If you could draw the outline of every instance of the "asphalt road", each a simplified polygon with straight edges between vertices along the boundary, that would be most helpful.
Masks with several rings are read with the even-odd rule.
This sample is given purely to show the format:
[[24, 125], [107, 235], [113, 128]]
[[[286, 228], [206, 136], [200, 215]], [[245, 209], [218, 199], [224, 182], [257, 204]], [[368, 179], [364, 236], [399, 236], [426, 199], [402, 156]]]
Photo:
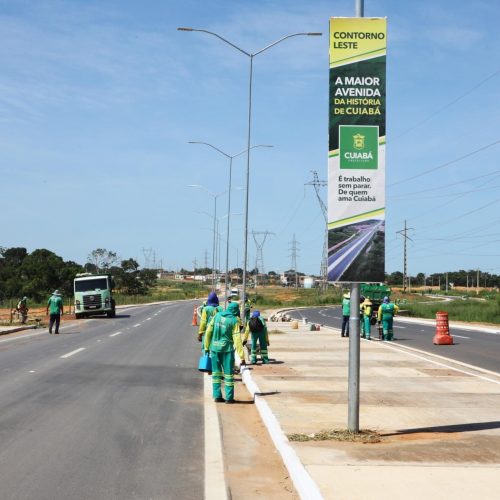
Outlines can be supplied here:
[[[405, 322], [404, 318], [395, 317], [394, 328], [395, 343], [439, 355], [488, 370], [500, 373], [500, 328], [495, 332], [486, 332], [479, 330], [464, 329], [456, 327], [450, 327], [450, 332], [454, 339], [454, 346], [444, 346], [434, 345], [432, 341], [435, 334], [435, 326], [422, 323]], [[311, 322], [333, 327], [340, 329], [342, 320], [340, 306], [294, 310], [288, 312], [292, 317], [298, 319], [305, 317]], [[372, 330], [372, 337], [378, 337], [376, 325]]]
[[59, 335], [49, 335], [47, 331], [33, 331], [23, 336], [0, 337], [0, 496], [1, 500], [168, 499], [194, 499], [203, 497], [204, 465], [203, 379], [196, 370], [199, 350], [189, 334], [193, 303], [185, 302], [133, 308], [120, 311], [115, 319], [95, 318], [63, 326]]

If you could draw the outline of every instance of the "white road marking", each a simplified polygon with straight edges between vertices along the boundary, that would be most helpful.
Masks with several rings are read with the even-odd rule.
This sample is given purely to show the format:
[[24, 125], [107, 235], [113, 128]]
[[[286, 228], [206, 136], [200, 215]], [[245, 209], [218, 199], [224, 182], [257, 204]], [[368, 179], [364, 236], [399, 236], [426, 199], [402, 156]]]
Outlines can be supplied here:
[[119, 332], [117, 332], [108, 336], [112, 337], [116, 336], [122, 333], [120, 330]]
[[145, 320], [148, 321], [152, 319], [153, 318], [149, 317]]
[[86, 349], [86, 348], [81, 347], [83, 348], [79, 348], [71, 352], [64, 355], [60, 356], [60, 358], [67, 358], [76, 354]]
[[220, 431], [220, 424], [217, 410], [212, 398], [212, 390], [211, 377], [202, 374], [204, 381], [204, 413], [205, 445], [205, 498], [227, 500], [228, 496], [227, 493], [224, 469], [224, 465]]
[[393, 328], [406, 329], [406, 327], [400, 326], [398, 326], [394, 325]]
[[29, 373], [35, 373], [35, 371], [34, 370], [30, 370]]
[[470, 339], [470, 337], [463, 336], [457, 335], [456, 336], [455, 334], [451, 336], [454, 337], [466, 339]]
[[133, 327], [135, 328], [141, 326], [141, 323], [137, 324], [136, 323]]

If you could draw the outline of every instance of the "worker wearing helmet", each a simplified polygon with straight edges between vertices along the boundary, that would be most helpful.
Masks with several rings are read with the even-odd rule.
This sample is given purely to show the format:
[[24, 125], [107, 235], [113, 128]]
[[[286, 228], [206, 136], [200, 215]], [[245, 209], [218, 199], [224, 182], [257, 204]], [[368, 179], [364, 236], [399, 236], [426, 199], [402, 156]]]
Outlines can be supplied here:
[[245, 360], [240, 333], [240, 320], [238, 316], [239, 311], [237, 302], [231, 302], [226, 310], [218, 313], [212, 318], [208, 325], [204, 340], [204, 348], [206, 353], [209, 351], [212, 363], [212, 375], [213, 397], [215, 402], [224, 402], [221, 389], [222, 377], [224, 377], [226, 403], [234, 403], [234, 371], [235, 349], [243, 364], [245, 364]]
[[361, 337], [366, 338], [364, 339], [370, 340], [371, 336], [371, 324], [370, 322], [372, 314], [373, 307], [372, 303], [369, 298], [365, 298], [360, 307], [361, 323]]
[[243, 339], [243, 345], [246, 345], [250, 332], [251, 334], [251, 347], [250, 364], [256, 364], [257, 360], [257, 344], [258, 342], [263, 365], [269, 363], [268, 352], [268, 346], [270, 345], [268, 332], [265, 320], [260, 314], [260, 310], [253, 311], [249, 320], [246, 324], [245, 333]]
[[210, 292], [203, 308], [202, 308], [200, 324], [198, 332], [198, 341], [202, 342], [202, 351], [204, 351], [203, 342], [203, 338], [208, 324], [212, 318], [215, 314], [223, 309], [219, 304], [219, 300], [217, 295], [214, 291]]
[[349, 337], [349, 329], [350, 307], [350, 295], [348, 292], [343, 295], [342, 306], [342, 320], [341, 333], [341, 337]]
[[382, 322], [383, 334], [383, 340], [389, 341], [393, 341], [393, 319], [395, 315], [399, 312], [399, 307], [392, 303], [386, 295], [383, 300], [383, 301], [378, 310], [378, 323]]

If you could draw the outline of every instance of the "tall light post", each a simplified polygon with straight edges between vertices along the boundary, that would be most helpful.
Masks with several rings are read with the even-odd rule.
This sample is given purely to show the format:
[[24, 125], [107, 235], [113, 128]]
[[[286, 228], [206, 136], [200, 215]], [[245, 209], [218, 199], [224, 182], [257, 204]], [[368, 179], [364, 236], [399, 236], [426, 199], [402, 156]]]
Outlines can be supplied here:
[[188, 187], [201, 189], [205, 191], [214, 198], [214, 215], [213, 238], [213, 249], [212, 280], [212, 287], [215, 291], [215, 262], [216, 240], [216, 232], [217, 210], [217, 198], [222, 195], [226, 193], [226, 191], [219, 193], [214, 193], [209, 190], [203, 186], [196, 184], [189, 184]]
[[[225, 303], [227, 306], [227, 296], [229, 281], [229, 242], [230, 228], [231, 200], [232, 178], [232, 165], [233, 159], [247, 152], [247, 149], [244, 150], [234, 155], [230, 155], [213, 145], [209, 143], [200, 141], [189, 141], [189, 144], [199, 144], [208, 146], [212, 148], [230, 160], [229, 165], [228, 199], [227, 226], [226, 258], [225, 281], [225, 292], [226, 294]], [[250, 149], [258, 148], [259, 147], [272, 148], [272, 145], [253, 145]]]
[[235, 49], [249, 58], [250, 65], [249, 72], [249, 93], [248, 116], [247, 151], [246, 186], [245, 217], [244, 242], [244, 249], [243, 286], [242, 314], [243, 324], [246, 324], [245, 311], [246, 281], [246, 274], [248, 255], [248, 215], [249, 193], [251, 133], [252, 90], [253, 60], [256, 56], [287, 39], [297, 36], [321, 36], [322, 33], [311, 32], [295, 33], [287, 35], [275, 41], [261, 49], [253, 53], [246, 51], [218, 34], [207, 30], [185, 27], [181, 27], [177, 30], [191, 32], [199, 32], [214, 36]]

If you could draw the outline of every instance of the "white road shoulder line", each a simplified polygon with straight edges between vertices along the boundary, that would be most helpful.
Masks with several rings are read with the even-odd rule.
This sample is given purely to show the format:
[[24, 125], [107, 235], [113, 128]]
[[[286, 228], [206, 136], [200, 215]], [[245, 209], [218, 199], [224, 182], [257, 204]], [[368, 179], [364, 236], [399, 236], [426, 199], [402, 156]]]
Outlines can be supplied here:
[[228, 498], [224, 469], [224, 465], [222, 447], [222, 441], [220, 429], [220, 424], [216, 407], [212, 399], [212, 389], [211, 378], [203, 373], [204, 383], [204, 422], [205, 436], [204, 435], [205, 448], [204, 452], [205, 458], [205, 493], [204, 498], [207, 500], [227, 500]]
[[454, 337], [466, 339], [470, 339], [470, 337], [462, 336], [454, 334], [454, 335], [451, 336]]
[[121, 331], [114, 333], [110, 335], [109, 336], [109, 337], [113, 337], [118, 335], [122, 333]]
[[87, 348], [82, 348], [84, 347], [80, 348], [79, 348], [71, 352], [61, 356], [59, 357], [63, 359], [74, 355], [80, 352], [85, 350]]

